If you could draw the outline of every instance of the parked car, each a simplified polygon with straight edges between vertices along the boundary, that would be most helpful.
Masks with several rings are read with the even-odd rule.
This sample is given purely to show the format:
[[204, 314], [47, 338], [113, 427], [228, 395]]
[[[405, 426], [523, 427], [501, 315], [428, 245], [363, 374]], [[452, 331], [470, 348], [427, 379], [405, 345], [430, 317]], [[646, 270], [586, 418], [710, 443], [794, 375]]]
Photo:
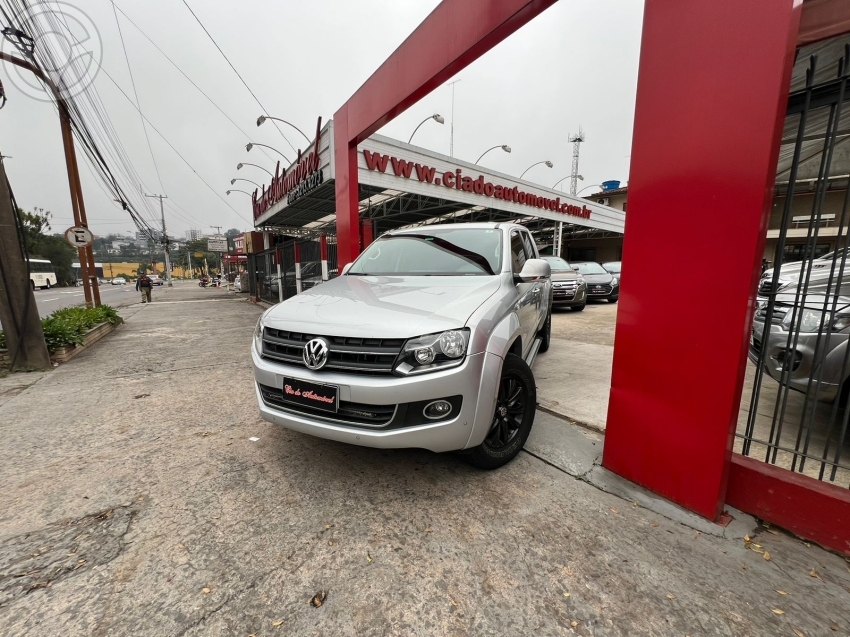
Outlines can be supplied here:
[[609, 272], [598, 263], [589, 261], [584, 262], [570, 262], [571, 267], [583, 276], [587, 286], [587, 299], [595, 299], [606, 300], [610, 303], [617, 303], [619, 296], [619, 282], [618, 278]]
[[[811, 269], [812, 273], [832, 270], [834, 261], [836, 265], [835, 272], [840, 272], [842, 259], [845, 259], [845, 270], [850, 270], [850, 247], [840, 250], [828, 253], [820, 257], [803, 261], [797, 261], [780, 264], [779, 275], [775, 291], [778, 292], [805, 278], [807, 270]], [[770, 268], [765, 270], [759, 280], [758, 293], [766, 302], [766, 296], [770, 294], [775, 268]]]
[[160, 275], [152, 274], [147, 276], [151, 281], [152, 285], [163, 286], [164, 282]]
[[587, 300], [587, 287], [583, 276], [573, 269], [568, 262], [558, 257], [544, 255], [543, 259], [550, 265], [553, 291], [553, 308], [567, 307], [575, 311], [581, 311], [585, 309]]
[[[756, 364], [765, 339], [764, 347], [763, 368], [774, 380], [787, 382], [790, 388], [816, 397], [823, 402], [833, 402], [840, 396], [844, 403], [850, 390], [850, 366], [845, 365], [846, 353], [850, 336], [850, 296], [842, 296], [837, 299], [836, 313], [832, 314], [832, 299], [823, 295], [807, 295], [805, 304], [797, 304], [795, 313], [795, 295], [779, 293], [773, 314], [769, 332], [765, 334], [766, 307], [757, 308], [754, 320], [749, 352], [750, 359]], [[791, 366], [786, 377], [782, 378], [786, 363]], [[825, 299], [828, 311], [824, 312]]]
[[613, 261], [611, 262], [605, 262], [601, 264], [603, 268], [613, 275], [619, 279], [621, 271], [621, 261]]
[[127, 282], [125, 278], [120, 276], [118, 277], [114, 277], [111, 282], [112, 285], [125, 285]]
[[535, 415], [536, 389], [531, 366], [537, 353], [548, 348], [551, 335], [551, 285], [549, 264], [541, 259], [529, 231], [520, 225], [484, 223], [427, 226], [387, 233], [373, 243], [337, 277], [268, 309], [257, 323], [252, 350], [256, 394], [262, 418], [290, 429], [352, 444], [383, 448], [423, 448], [438, 452], [462, 450], [474, 466], [490, 469], [506, 464], [519, 453], [530, 432]]

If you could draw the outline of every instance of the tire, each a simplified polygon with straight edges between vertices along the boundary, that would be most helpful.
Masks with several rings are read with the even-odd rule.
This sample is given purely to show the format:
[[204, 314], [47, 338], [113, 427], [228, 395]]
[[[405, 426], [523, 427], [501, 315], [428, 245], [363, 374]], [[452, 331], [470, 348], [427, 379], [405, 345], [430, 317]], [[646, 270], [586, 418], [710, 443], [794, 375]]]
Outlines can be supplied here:
[[36, 284], [35, 286], [34, 280], [31, 280], [31, 287], [33, 291], [36, 289]]
[[508, 463], [517, 455], [524, 445], [530, 433], [534, 421], [536, 405], [536, 386], [532, 371], [521, 358], [513, 354], [509, 354], [504, 361], [497, 394], [497, 401], [491, 427], [484, 441], [466, 457], [470, 464], [480, 469], [489, 470], [498, 468]]
[[586, 307], [586, 303], [583, 304], [578, 306], [574, 306], [570, 309], [575, 312], [579, 312], [583, 311]]
[[45, 281], [46, 285], [45, 284], [45, 289], [51, 289], [51, 284], [49, 280], [50, 279], [46, 279]]
[[609, 297], [608, 299], [608, 302], [613, 304], [616, 303], [617, 303], [619, 297], [617, 296], [613, 297]]
[[543, 326], [537, 335], [542, 341], [541, 345], [538, 351], [540, 353], [544, 353], [549, 349], [551, 340], [551, 332], [552, 310], [550, 308]]

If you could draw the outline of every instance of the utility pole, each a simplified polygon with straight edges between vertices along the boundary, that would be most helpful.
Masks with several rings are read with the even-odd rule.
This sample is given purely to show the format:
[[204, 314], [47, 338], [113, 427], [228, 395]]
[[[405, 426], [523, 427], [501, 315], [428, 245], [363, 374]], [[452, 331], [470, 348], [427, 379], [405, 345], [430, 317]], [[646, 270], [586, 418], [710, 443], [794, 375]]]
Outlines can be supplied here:
[[[71, 197], [72, 209], [76, 226], [87, 228], [87, 220], [72, 132], [70, 113], [66, 103], [60, 92], [52, 80], [37, 67], [26, 60], [21, 59], [0, 51], [0, 60], [4, 60], [29, 71], [35, 75], [51, 90], [58, 108]], [[78, 249], [81, 274], [83, 281], [86, 305], [90, 307], [97, 307], [101, 305], [99, 286], [97, 281], [93, 249], [89, 245]]]
[[[219, 274], [222, 278], [224, 273], [223, 262], [223, 253], [219, 253], [220, 257], [220, 269]], [[217, 234], [216, 237], [223, 237], [221, 230], [223, 226], [211, 226], [210, 227], [217, 230]]]
[[0, 317], [11, 361], [11, 370], [38, 369], [46, 370], [52, 367], [44, 336], [21, 242], [23, 238], [18, 232], [17, 211], [13, 209], [11, 196], [3, 162], [0, 156]]
[[164, 254], [166, 275], [167, 287], [173, 287], [170, 264], [170, 250], [169, 241], [166, 228], [166, 224], [164, 214], [163, 199], [168, 197], [165, 195], [157, 195], [144, 193], [146, 197], [155, 198], [159, 199], [161, 209], [162, 231], [162, 241], [164, 248]]
[[462, 80], [458, 79], [448, 84], [452, 87], [452, 101], [451, 114], [450, 137], [450, 157], [453, 157], [453, 150], [454, 114], [455, 92], [455, 84]]

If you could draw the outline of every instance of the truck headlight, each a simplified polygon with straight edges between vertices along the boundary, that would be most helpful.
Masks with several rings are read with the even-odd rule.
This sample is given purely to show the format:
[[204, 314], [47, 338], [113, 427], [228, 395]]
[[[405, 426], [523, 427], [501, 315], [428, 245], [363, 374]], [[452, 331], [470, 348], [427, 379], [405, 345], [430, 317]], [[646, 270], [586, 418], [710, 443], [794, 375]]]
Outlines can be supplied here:
[[[807, 333], [815, 333], [820, 330], [823, 319], [823, 313], [819, 311], [803, 308], [800, 313], [795, 317], [797, 325], [796, 326], [800, 332]], [[792, 321], [793, 310], [789, 310], [786, 314], [782, 321], [783, 328], [789, 331], [793, 330]]]
[[445, 369], [461, 365], [465, 356], [470, 336], [470, 331], [467, 327], [459, 330], [449, 330], [444, 332], [431, 334], [411, 339], [406, 342], [395, 364], [395, 372], [401, 375], [412, 375]]
[[262, 354], [262, 340], [264, 328], [264, 324], [263, 320], [265, 315], [263, 315], [257, 322], [254, 333], [253, 339], [255, 350], [258, 354]]

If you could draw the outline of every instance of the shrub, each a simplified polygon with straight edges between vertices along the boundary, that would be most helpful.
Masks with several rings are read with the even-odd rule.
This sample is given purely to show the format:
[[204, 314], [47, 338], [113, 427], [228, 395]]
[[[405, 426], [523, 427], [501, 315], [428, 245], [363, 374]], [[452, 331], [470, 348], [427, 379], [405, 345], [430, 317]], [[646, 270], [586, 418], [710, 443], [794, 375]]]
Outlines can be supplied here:
[[[82, 344], [85, 333], [97, 325], [105, 322], [114, 325], [121, 324], [123, 320], [112, 306], [103, 305], [97, 308], [71, 307], [60, 309], [42, 320], [42, 325], [48, 350], [51, 354], [61, 347], [77, 344]], [[5, 336], [0, 330], [0, 348], [5, 348]]]

